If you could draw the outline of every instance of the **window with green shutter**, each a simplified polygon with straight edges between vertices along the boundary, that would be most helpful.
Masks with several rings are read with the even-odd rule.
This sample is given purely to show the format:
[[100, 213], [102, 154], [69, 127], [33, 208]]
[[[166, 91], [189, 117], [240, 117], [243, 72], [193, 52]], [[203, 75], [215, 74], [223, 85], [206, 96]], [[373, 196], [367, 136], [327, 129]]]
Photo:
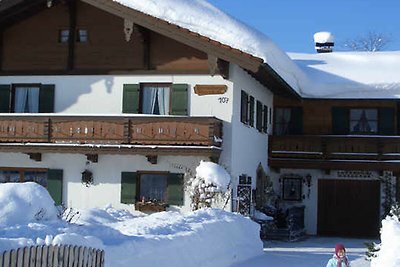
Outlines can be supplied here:
[[263, 122], [262, 129], [264, 133], [267, 133], [268, 129], [268, 118], [269, 116], [268, 111], [268, 107], [264, 105], [263, 108]]
[[51, 84], [44, 84], [40, 86], [39, 95], [39, 113], [53, 113], [54, 111], [54, 103], [55, 89], [55, 85]]
[[55, 202], [56, 205], [60, 205], [62, 204], [62, 200], [63, 192], [62, 194], [63, 184], [63, 170], [55, 169], [49, 169], [47, 173], [47, 189], [49, 193], [52, 197]]
[[332, 133], [336, 135], [344, 135], [349, 134], [349, 109], [344, 107], [333, 107], [332, 110]]
[[121, 175], [121, 203], [130, 204], [134, 204], [136, 201], [136, 190], [137, 190], [136, 186], [137, 182], [137, 178], [138, 176], [136, 172], [122, 172]]
[[253, 96], [249, 96], [249, 120], [248, 122], [249, 126], [254, 127], [254, 122], [255, 106], [255, 100]]
[[122, 112], [125, 113], [129, 113], [138, 114], [139, 112], [140, 89], [140, 84], [124, 84], [123, 87], [123, 103]]
[[184, 178], [184, 174], [176, 173], [173, 173], [169, 174], [167, 182], [168, 182], [167, 191], [167, 201], [169, 205], [177, 205], [182, 206], [184, 203], [183, 199], [184, 197], [183, 184]]
[[10, 111], [10, 107], [11, 89], [11, 85], [7, 84], [0, 84], [0, 113], [9, 113]]
[[383, 108], [379, 108], [378, 127], [378, 133], [382, 135], [394, 135], [395, 133], [395, 112], [394, 108], [388, 107], [381, 107]]
[[241, 115], [240, 119], [242, 123], [247, 124], [248, 124], [248, 115], [249, 111], [248, 104], [249, 100], [248, 99], [248, 94], [244, 91], [242, 89], [241, 94]]
[[172, 86], [171, 101], [171, 115], [188, 115], [188, 85], [186, 84], [173, 84]]
[[255, 113], [257, 113], [256, 124], [256, 129], [261, 132], [262, 130], [263, 117], [262, 116], [262, 103], [259, 101], [257, 101], [257, 105], [256, 108], [257, 112]]

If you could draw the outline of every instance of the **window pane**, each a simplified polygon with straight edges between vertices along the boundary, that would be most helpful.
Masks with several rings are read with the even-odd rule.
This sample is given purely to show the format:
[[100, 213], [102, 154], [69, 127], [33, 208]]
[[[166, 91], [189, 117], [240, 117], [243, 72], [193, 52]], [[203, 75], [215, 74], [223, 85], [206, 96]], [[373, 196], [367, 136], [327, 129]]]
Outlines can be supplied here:
[[291, 118], [291, 112], [290, 108], [277, 108], [275, 111], [275, 131], [277, 135], [281, 135], [288, 134], [289, 132], [289, 125]]
[[378, 120], [377, 122], [378, 113], [377, 109], [351, 109], [350, 112], [350, 128], [352, 133], [377, 133], [378, 129]]
[[169, 115], [170, 105], [170, 88], [168, 87], [148, 86], [144, 86], [142, 96], [142, 114], [165, 115]]
[[25, 180], [24, 180], [25, 182], [32, 181], [30, 182], [35, 182], [45, 187], [47, 187], [47, 173], [45, 172], [35, 172], [31, 171], [29, 172], [25, 172], [24, 176]]
[[18, 171], [0, 171], [0, 183], [14, 182], [20, 182], [20, 175]]
[[78, 30], [77, 41], [83, 43], [87, 42], [88, 40], [88, 34], [87, 30]]
[[67, 43], [69, 40], [69, 30], [60, 30], [59, 33], [59, 42], [62, 43]]
[[161, 174], [142, 174], [140, 177], [140, 200], [144, 199], [146, 201], [159, 201], [166, 202], [167, 177], [167, 175]]
[[16, 87], [15, 90], [14, 112], [17, 113], [38, 113], [39, 109], [39, 88], [37, 87]]

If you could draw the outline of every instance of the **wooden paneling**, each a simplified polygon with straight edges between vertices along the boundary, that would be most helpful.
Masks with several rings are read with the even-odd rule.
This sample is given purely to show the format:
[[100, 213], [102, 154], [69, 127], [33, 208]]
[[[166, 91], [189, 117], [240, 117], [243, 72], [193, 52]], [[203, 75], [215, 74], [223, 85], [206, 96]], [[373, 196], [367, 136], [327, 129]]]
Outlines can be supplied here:
[[111, 14], [79, 1], [77, 9], [77, 30], [83, 29], [88, 31], [88, 42], [84, 43], [75, 42], [75, 65], [76, 69], [112, 69], [116, 70], [135, 69], [143, 69], [143, 42], [139, 33], [133, 33], [129, 42], [125, 41], [124, 26], [124, 20]]
[[[380, 209], [380, 182], [367, 180], [342, 180], [334, 179], [324, 180], [320, 179], [318, 182], [318, 235], [325, 235], [334, 236], [371, 237], [375, 238], [379, 236]], [[367, 208], [359, 208], [361, 207], [369, 207]]]
[[58, 43], [59, 29], [68, 29], [69, 25], [68, 16], [68, 8], [64, 5], [58, 5], [50, 9], [46, 9], [35, 16], [26, 19], [4, 30], [3, 41], [3, 55], [2, 70], [7, 71], [34, 70], [60, 70], [65, 69], [67, 63], [68, 49], [68, 45], [64, 44]]
[[151, 69], [162, 70], [172, 70], [203, 71], [208, 71], [208, 58], [206, 54], [188, 46], [154, 32], [151, 32], [150, 37], [150, 45], [149, 49], [150, 67]]
[[309, 135], [317, 135], [332, 134], [332, 107], [340, 107], [363, 108], [375, 108], [386, 107], [397, 108], [396, 102], [392, 100], [359, 100], [361, 99], [353, 100], [316, 100], [304, 99], [300, 101], [299, 100], [274, 96], [274, 107], [303, 107], [303, 133]]

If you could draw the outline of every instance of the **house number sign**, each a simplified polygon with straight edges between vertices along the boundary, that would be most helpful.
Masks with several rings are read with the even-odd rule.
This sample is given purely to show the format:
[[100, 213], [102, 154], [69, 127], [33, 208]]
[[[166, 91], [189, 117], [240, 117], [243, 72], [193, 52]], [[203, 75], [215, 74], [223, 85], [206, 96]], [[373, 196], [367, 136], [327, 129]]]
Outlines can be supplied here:
[[218, 100], [220, 104], [227, 104], [229, 102], [229, 98], [227, 97], [219, 97]]

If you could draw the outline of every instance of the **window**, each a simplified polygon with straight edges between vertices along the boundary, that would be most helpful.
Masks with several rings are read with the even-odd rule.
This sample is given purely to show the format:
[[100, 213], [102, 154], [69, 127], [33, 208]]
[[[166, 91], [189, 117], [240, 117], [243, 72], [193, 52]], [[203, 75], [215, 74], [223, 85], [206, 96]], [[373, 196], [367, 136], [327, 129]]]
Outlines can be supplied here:
[[268, 107], [264, 105], [263, 108], [263, 132], [266, 133], [268, 132]]
[[60, 30], [59, 33], [59, 43], [68, 43], [69, 41], [69, 30]]
[[47, 173], [46, 171], [36, 170], [26, 170], [22, 169], [18, 170], [8, 170], [4, 169], [6, 170], [0, 170], [0, 183], [7, 183], [28, 182], [35, 182], [45, 187], [47, 187]]
[[289, 107], [287, 108], [276, 108], [274, 113], [275, 117], [274, 127], [274, 131], [276, 135], [302, 134], [303, 128], [303, 124], [302, 107]]
[[123, 91], [123, 104], [122, 109], [123, 113], [147, 114], [162, 115], [188, 115], [188, 84], [148, 84], [144, 83], [142, 84], [124, 84]]
[[350, 132], [353, 133], [362, 133], [366, 134], [377, 133], [378, 131], [378, 110], [376, 109], [350, 109]]
[[257, 101], [256, 112], [257, 112], [256, 127], [258, 131], [262, 132], [263, 126], [263, 106], [260, 101]]
[[54, 112], [54, 91], [55, 87], [54, 85], [36, 84], [16, 84], [10, 85], [0, 84], [0, 113], [50, 113]]
[[282, 191], [283, 189], [282, 195], [282, 199], [285, 200], [300, 201], [302, 197], [302, 178], [283, 178], [283, 184]]
[[170, 205], [183, 205], [183, 174], [175, 173], [157, 173], [135, 172], [121, 172], [121, 203], [134, 204], [139, 201], [153, 201], [166, 203]]
[[167, 175], [165, 174], [141, 174], [140, 177], [140, 186], [139, 199], [142, 200], [147, 201], [162, 202], [166, 202], [167, 200], [166, 196], [167, 190]]
[[141, 92], [141, 113], [145, 114], [162, 115], [170, 115], [170, 85], [157, 85], [143, 84]]
[[249, 112], [248, 103], [249, 100], [247, 99], [249, 98], [248, 94], [244, 91], [242, 89], [241, 94], [241, 122], [245, 124], [248, 124], [249, 120], [248, 116]]
[[86, 43], [88, 40], [88, 31], [83, 29], [79, 29], [77, 32], [77, 42], [82, 43]]
[[253, 96], [250, 96], [249, 99], [249, 125], [252, 127], [254, 127], [254, 116], [255, 100]]
[[39, 93], [40, 87], [36, 86], [18, 86], [18, 85], [14, 87], [14, 91], [13, 112], [16, 113], [38, 113], [39, 109]]

